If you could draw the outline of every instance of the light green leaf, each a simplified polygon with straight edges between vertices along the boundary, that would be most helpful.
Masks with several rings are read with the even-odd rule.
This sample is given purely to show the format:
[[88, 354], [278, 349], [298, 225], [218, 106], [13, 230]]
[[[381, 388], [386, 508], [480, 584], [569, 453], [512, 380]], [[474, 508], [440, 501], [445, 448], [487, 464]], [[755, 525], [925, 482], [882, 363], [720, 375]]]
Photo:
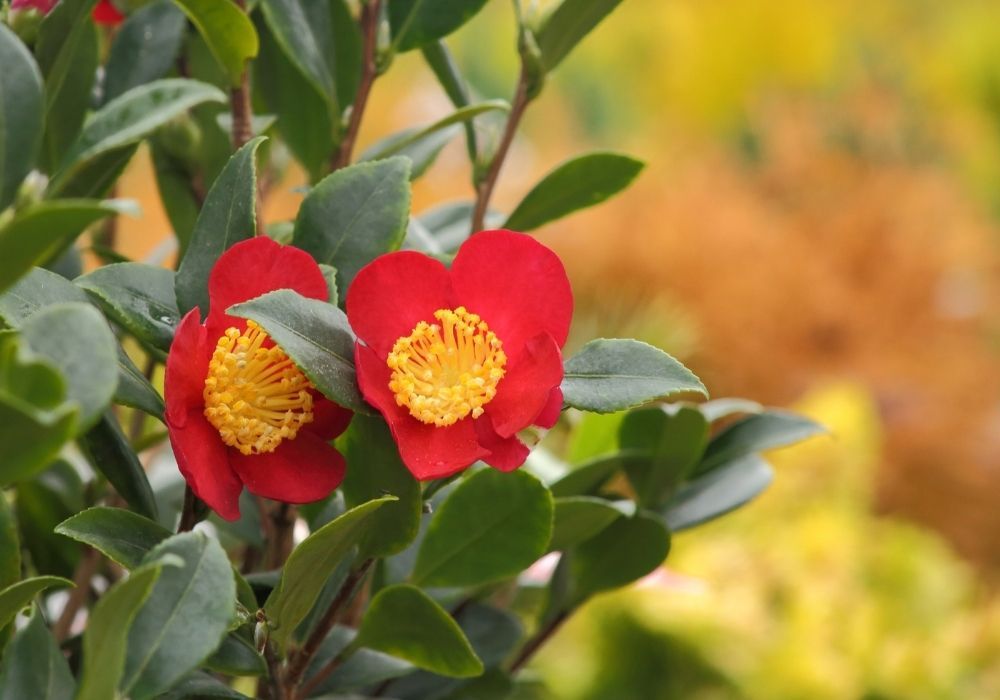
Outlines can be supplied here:
[[30, 603], [35, 596], [42, 591], [53, 586], [74, 586], [73, 582], [61, 577], [51, 576], [41, 576], [23, 580], [0, 590], [0, 628], [5, 626], [14, 619], [17, 614]]
[[529, 231], [581, 209], [593, 206], [608, 199], [624, 189], [635, 179], [644, 166], [643, 162], [617, 153], [592, 153], [567, 161], [545, 176], [525, 197], [505, 221], [504, 228], [519, 231]]
[[93, 428], [86, 432], [80, 440], [80, 445], [95, 470], [104, 475], [122, 498], [134, 509], [141, 514], [153, 519], [157, 518], [157, 506], [143, 466], [122, 432], [117, 420], [112, 411], [107, 411]]
[[[423, 56], [455, 108], [461, 108], [471, 104], [471, 100], [468, 88], [458, 69], [453, 57], [443, 41], [427, 43], [422, 49]], [[476, 164], [477, 160], [477, 141], [474, 123], [471, 119], [464, 124], [470, 163]]]
[[764, 407], [759, 402], [741, 398], [719, 398], [699, 404], [697, 408], [705, 417], [708, 422], [712, 423], [723, 418], [739, 413], [756, 414], [764, 411]]
[[168, 351], [173, 338], [174, 330], [180, 319], [175, 293], [175, 275], [170, 269], [128, 262], [106, 265], [76, 279], [75, 283], [90, 293], [107, 315], [140, 340], [164, 352]]
[[186, 25], [184, 14], [169, 0], [155, 0], [131, 13], [117, 29], [108, 58], [104, 83], [104, 101], [108, 102], [135, 87], [164, 77], [172, 68], [181, 46]]
[[73, 700], [76, 685], [66, 660], [46, 625], [43, 615], [36, 609], [25, 627], [18, 631], [3, 657], [3, 663], [0, 669], [0, 700]]
[[572, 551], [571, 572], [574, 583], [573, 596], [578, 603], [596, 593], [624, 586], [652, 572], [665, 560], [670, 548], [670, 536], [667, 530], [659, 520], [644, 515], [631, 518], [619, 518], [593, 537], [584, 542]]
[[662, 509], [665, 521], [672, 531], [680, 531], [708, 521], [729, 512], [750, 501], [768, 487], [774, 476], [770, 465], [757, 455], [750, 453], [737, 458], [708, 472], [684, 485]]
[[246, 13], [233, 2], [221, 2], [217, 0], [174, 0], [181, 8], [198, 30], [215, 58], [223, 68], [232, 86], [238, 87], [247, 61], [257, 55], [259, 46], [256, 32]]
[[766, 412], [746, 417], [729, 426], [711, 440], [703, 458], [695, 473], [702, 474], [744, 455], [768, 450], [793, 444], [825, 432], [825, 428], [812, 420], [786, 411], [768, 410]]
[[137, 567], [148, 552], [161, 542], [171, 536], [171, 532], [157, 523], [136, 513], [119, 508], [96, 506], [88, 509], [69, 518], [54, 528], [57, 533], [89, 545], [100, 551], [110, 559], [129, 569]]
[[6, 26], [0, 24], [0, 63], [4, 68], [0, 73], [0, 212], [12, 203], [22, 181], [35, 164], [41, 144], [44, 124], [42, 77], [35, 60], [17, 36]]
[[362, 160], [374, 160], [383, 159], [401, 152], [408, 147], [443, 129], [471, 120], [474, 116], [493, 111], [508, 111], [510, 107], [508, 103], [502, 100], [490, 100], [483, 102], [466, 106], [459, 109], [447, 116], [427, 126], [415, 130], [401, 138], [390, 137], [369, 149], [362, 155]]
[[421, 47], [444, 37], [456, 30], [478, 13], [486, 3], [486, 0], [393, 0], [387, 5], [393, 41], [393, 47], [398, 51], [402, 52]]
[[537, 34], [537, 40], [545, 67], [550, 71], [556, 67], [574, 47], [612, 11], [620, 4], [621, 0], [563, 0], [547, 18]]
[[578, 409], [600, 413], [608, 413], [625, 409], [683, 392], [699, 393], [707, 396], [707, 391], [701, 381], [681, 363], [666, 353], [650, 345], [636, 340], [614, 339], [597, 339], [588, 343], [574, 356], [565, 362], [565, 373], [562, 385], [565, 403]]

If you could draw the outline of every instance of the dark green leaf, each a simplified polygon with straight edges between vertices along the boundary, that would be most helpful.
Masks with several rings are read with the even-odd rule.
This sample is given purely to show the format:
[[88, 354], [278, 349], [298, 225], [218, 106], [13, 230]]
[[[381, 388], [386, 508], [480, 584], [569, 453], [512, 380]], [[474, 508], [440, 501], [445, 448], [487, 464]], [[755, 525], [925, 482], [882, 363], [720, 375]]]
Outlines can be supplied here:
[[44, 124], [42, 81], [40, 72], [32, 56], [14, 33], [4, 25], [0, 25], [0, 63], [4, 68], [0, 73], [0, 212], [12, 203], [21, 182], [35, 164], [41, 144]]
[[672, 531], [680, 531], [718, 517], [748, 502], [761, 493], [771, 482], [773, 473], [768, 463], [755, 454], [748, 454], [716, 468], [683, 486], [663, 510], [665, 521]]
[[[422, 48], [423, 56], [454, 106], [460, 108], [472, 104], [468, 89], [449, 50], [442, 40], [426, 44]], [[470, 163], [477, 163], [477, 143], [474, 122], [470, 120], [464, 124]]]
[[206, 698], [220, 698], [224, 700], [250, 700], [247, 696], [243, 695], [209, 674], [197, 670], [178, 683], [168, 692], [158, 696], [156, 700], [202, 700]]
[[30, 555], [35, 572], [40, 574], [71, 577], [80, 559], [80, 548], [74, 543], [56, 534], [53, 529], [62, 521], [83, 507], [83, 483], [75, 468], [63, 460], [57, 460], [31, 480], [23, 481], [17, 485], [14, 504], [23, 543]]
[[177, 304], [181, 314], [186, 314], [191, 308], [199, 307], [203, 318], [208, 315], [208, 280], [211, 269], [222, 254], [235, 243], [253, 237], [256, 230], [256, 177], [255, 152], [265, 137], [257, 137], [247, 143], [234, 154], [218, 177], [207, 195], [185, 255], [178, 270], [175, 283]]
[[[358, 162], [366, 162], [380, 159], [379, 152], [389, 150], [395, 155], [405, 157], [411, 161], [409, 179], [414, 182], [429, 169], [445, 146], [455, 137], [459, 129], [456, 124], [429, 134], [413, 142], [413, 139], [421, 130], [416, 128], [408, 129], [392, 134], [377, 142], [358, 156]], [[402, 144], [397, 148], [397, 144]]]
[[148, 552], [161, 542], [171, 536], [171, 532], [157, 523], [130, 511], [118, 508], [98, 506], [86, 510], [73, 516], [59, 524], [55, 529], [57, 533], [92, 546], [114, 561], [129, 569], [136, 568]]
[[158, 134], [150, 141], [150, 150], [157, 186], [162, 204], [178, 242], [180, 259], [184, 257], [200, 210], [202, 194], [194, 181], [195, 176], [183, 161], [169, 153], [162, 143], [162, 135]]
[[211, 670], [233, 676], [260, 676], [267, 673], [267, 667], [264, 659], [253, 647], [250, 643], [235, 633], [229, 633], [223, 640], [219, 647], [206, 661], [204, 665]]
[[46, 196], [49, 200], [73, 198], [100, 198], [108, 195], [113, 185], [122, 173], [139, 147], [138, 142], [107, 151], [96, 156], [57, 181], [52, 182], [46, 191]]
[[365, 529], [370, 526], [369, 517], [386, 503], [396, 500], [395, 496], [385, 496], [353, 508], [313, 533], [293, 550], [282, 571], [280, 581], [263, 605], [271, 625], [271, 638], [282, 649], [291, 634], [313, 606], [325, 583]]
[[505, 473], [485, 468], [461, 482], [435, 513], [420, 548], [412, 578], [414, 583], [427, 586], [473, 586], [514, 576], [545, 553], [552, 533], [553, 503], [551, 494], [536, 478], [524, 471]]
[[333, 47], [334, 78], [338, 103], [342, 111], [354, 101], [362, 70], [362, 51], [363, 41], [359, 24], [352, 15], [347, 0], [331, 0], [330, 4]]
[[61, 577], [49, 576], [41, 576], [23, 580], [0, 590], [0, 629], [11, 622], [20, 611], [29, 604], [34, 597], [43, 590], [55, 586], [74, 586], [73, 582]]
[[390, 137], [367, 150], [362, 158], [364, 160], [372, 160], [383, 159], [401, 152], [408, 147], [425, 139], [436, 132], [467, 121], [480, 114], [493, 111], [509, 111], [509, 106], [504, 100], [492, 100], [462, 107], [449, 115], [425, 127], [414, 130], [404, 136]]
[[184, 563], [183, 567], [164, 567], [152, 593], [137, 615], [128, 636], [128, 651], [121, 689], [134, 700], [149, 698], [168, 689], [201, 662], [218, 647], [234, 615], [235, 585], [231, 565], [218, 542], [199, 533], [176, 534], [147, 553], [144, 563], [152, 563], [168, 554], [178, 556]]
[[232, 87], [239, 85], [247, 61], [258, 54], [258, 39], [255, 29], [244, 11], [232, 2], [220, 2], [216, 0], [174, 0], [182, 9], [198, 30], [216, 59], [224, 69]]
[[323, 301], [305, 298], [290, 290], [277, 290], [230, 308], [227, 312], [235, 316], [252, 319], [260, 325], [268, 334], [296, 363], [319, 391], [339, 404], [361, 413], [372, 412], [358, 392], [354, 364], [354, 336], [344, 313], [338, 308]]
[[764, 413], [749, 416], [729, 426], [711, 440], [695, 473], [704, 473], [741, 456], [790, 445], [826, 431], [823, 427], [810, 419], [785, 411], [770, 410]]
[[395, 157], [380, 161], [358, 164], [340, 169], [319, 182], [303, 200], [296, 222], [294, 244], [312, 254], [318, 262], [332, 265], [337, 269], [340, 298], [345, 298], [347, 289], [359, 269], [380, 255], [398, 249], [404, 237], [410, 202], [409, 174], [410, 162], [408, 158]]
[[117, 29], [106, 66], [106, 74], [104, 84], [104, 102], [110, 101], [132, 88], [162, 78], [171, 70], [182, 43], [185, 27], [185, 15], [169, 0], [156, 0], [131, 13]]
[[122, 348], [118, 346], [117, 350], [118, 366], [118, 384], [113, 399], [115, 403], [139, 409], [157, 418], [162, 421], [164, 408], [163, 400], [146, 377], [137, 368]]
[[[359, 649], [346, 658], [329, 677], [319, 684], [314, 690], [315, 696], [333, 692], [355, 691], [381, 683], [413, 671], [415, 667], [408, 662], [380, 652], [364, 649]], [[307, 680], [332, 659], [339, 654], [355, 639], [357, 631], [337, 624], [324, 641], [306, 673]]]
[[348, 464], [364, 465], [363, 469], [349, 469], [341, 486], [348, 506], [355, 506], [385, 494], [392, 494], [400, 500], [383, 506], [371, 518], [371, 526], [359, 538], [359, 557], [377, 556], [381, 557], [397, 553], [405, 548], [415, 537], [419, 528], [422, 506], [420, 486], [402, 463], [392, 436], [384, 422], [379, 418], [355, 415], [348, 431], [337, 443]]
[[666, 353], [650, 345], [636, 340], [614, 339], [597, 339], [588, 343], [574, 356], [565, 362], [565, 372], [562, 388], [566, 404], [582, 410], [600, 413], [608, 413], [625, 409], [682, 392], [691, 392], [707, 395], [707, 391], [699, 379], [678, 361]]
[[456, 30], [472, 18], [486, 4], [486, 0], [392, 0], [388, 5], [389, 17], [395, 50], [402, 52], [421, 47], [444, 37]]
[[336, 95], [334, 80], [334, 58], [332, 42], [331, 13], [327, 3], [304, 2], [300, 0], [261, 0], [261, 8], [264, 17], [276, 41], [286, 56], [323, 97], [335, 103]]
[[550, 71], [555, 68], [576, 45], [613, 10], [620, 4], [621, 0], [563, 0], [550, 15], [536, 35], [545, 68]]
[[620, 518], [581, 545], [572, 553], [571, 570], [574, 582], [574, 596], [577, 601], [582, 601], [596, 593], [623, 586], [644, 576], [660, 566], [669, 552], [670, 538], [668, 531], [659, 520], [643, 515], [632, 518]]
[[620, 517], [634, 515], [635, 506], [630, 500], [617, 503], [600, 498], [585, 496], [572, 496], [555, 499], [555, 513], [553, 534], [549, 549], [553, 551], [562, 551], [587, 540], [596, 535]]
[[380, 651], [406, 660], [421, 668], [449, 677], [472, 677], [482, 673], [484, 667], [456, 622], [436, 603], [418, 588], [404, 584], [384, 588], [371, 601], [362, 622], [355, 644]]
[[48, 629], [41, 613], [36, 609], [26, 626], [18, 631], [3, 657], [3, 664], [0, 668], [0, 700], [72, 700], [76, 689], [75, 683], [66, 660]]
[[4, 588], [17, 582], [20, 578], [21, 564], [20, 547], [17, 527], [14, 515], [6, 498], [0, 498], [0, 588]]
[[175, 293], [175, 276], [172, 270], [138, 263], [118, 263], [101, 267], [75, 281], [81, 287], [91, 293], [108, 316], [125, 328], [138, 339], [164, 352], [168, 351], [173, 338], [174, 330], [180, 319]]
[[520, 231], [529, 231], [578, 210], [595, 205], [606, 200], [627, 187], [644, 167], [644, 163], [630, 157], [614, 153], [592, 153], [567, 161], [545, 176], [525, 197], [505, 221], [504, 228]]
[[659, 407], [631, 411], [625, 418], [620, 429], [619, 439], [622, 450], [636, 450], [647, 456], [648, 460], [634, 461], [626, 466], [626, 472], [639, 497], [639, 506], [653, 508], [663, 505], [668, 500], [682, 480], [689, 475], [703, 454], [708, 435], [708, 422], [696, 408], [682, 407], [671, 415]]
[[49, 305], [64, 302], [89, 302], [87, 295], [68, 280], [57, 274], [42, 268], [35, 268], [0, 295], [0, 317], [9, 327], [18, 328], [35, 312]]

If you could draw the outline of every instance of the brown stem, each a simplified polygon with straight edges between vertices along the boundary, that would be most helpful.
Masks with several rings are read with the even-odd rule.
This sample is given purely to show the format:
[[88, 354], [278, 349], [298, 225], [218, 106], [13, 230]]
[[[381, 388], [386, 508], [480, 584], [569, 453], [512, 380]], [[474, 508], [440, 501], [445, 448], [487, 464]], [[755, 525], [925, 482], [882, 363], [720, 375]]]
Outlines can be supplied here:
[[185, 491], [184, 504], [178, 527], [178, 533], [191, 531], [201, 518], [201, 510], [199, 500], [189, 485], [185, 485]]
[[263, 700], [281, 700], [281, 690], [279, 682], [280, 674], [280, 662], [272, 644], [269, 642], [265, 645], [263, 654], [268, 668], [268, 674], [266, 679], [262, 678], [258, 679], [257, 690], [257, 696]]
[[[252, 111], [249, 81], [249, 69], [244, 65], [239, 85], [231, 90], [232, 139], [234, 150], [237, 150], [253, 138], [252, 119]], [[262, 213], [262, 202], [258, 187], [258, 195], [255, 199], [256, 229], [255, 235], [264, 235], [264, 223]], [[246, 13], [246, 0], [236, 0], [236, 4]]]
[[377, 75], [376, 55], [377, 31], [381, 0], [373, 0], [362, 4], [360, 22], [363, 39], [362, 73], [351, 110], [347, 128], [337, 151], [331, 160], [330, 169], [334, 171], [349, 164], [359, 131], [362, 118], [372, 86]]
[[269, 529], [265, 526], [265, 531], [268, 538], [268, 567], [273, 569], [281, 567], [287, 559], [293, 547], [293, 529], [296, 517], [295, 509], [287, 503], [282, 503], [276, 511], [272, 513], [268, 519], [272, 525]]
[[53, 628], [53, 633], [56, 639], [61, 642], [68, 636], [77, 614], [89, 596], [91, 579], [97, 571], [100, 559], [99, 551], [88, 547], [81, 556], [73, 576], [74, 588], [70, 590], [67, 602]]
[[521, 668], [538, 650], [561, 626], [571, 614], [567, 611], [559, 614], [555, 617], [533, 637], [526, 643], [512, 663], [509, 670], [512, 674]]
[[527, 71], [522, 67], [512, 104], [500, 142], [496, 151], [492, 158], [486, 175], [476, 188], [476, 200], [472, 218], [471, 233], [483, 230], [487, 210], [502, 167], [516, 132], [530, 99], [528, 92], [529, 84], [529, 77]]
[[287, 697], [295, 697], [295, 690], [310, 662], [348, 604], [374, 562], [374, 558], [368, 558], [357, 567], [351, 570], [334, 599], [301, 648], [293, 657], [286, 673], [284, 686]]
[[335, 656], [304, 684], [297, 694], [298, 698], [308, 698], [313, 691], [330, 675], [339, 667], [341, 666], [348, 656], [341, 652]]

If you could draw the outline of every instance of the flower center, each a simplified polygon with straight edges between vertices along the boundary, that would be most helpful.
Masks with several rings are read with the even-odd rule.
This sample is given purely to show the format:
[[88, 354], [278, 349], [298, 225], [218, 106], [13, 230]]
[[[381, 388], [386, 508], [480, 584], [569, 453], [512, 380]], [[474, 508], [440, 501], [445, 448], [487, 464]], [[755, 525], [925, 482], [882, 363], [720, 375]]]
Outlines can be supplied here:
[[409, 335], [397, 340], [387, 358], [387, 365], [392, 371], [389, 387], [394, 392], [397, 404], [408, 408], [411, 415], [421, 422], [442, 427], [449, 426], [471, 414], [474, 419], [485, 413], [483, 407], [495, 397], [497, 385], [504, 375], [507, 358], [502, 349], [502, 343], [479, 316], [461, 307], [454, 309], [439, 309], [433, 314], [439, 323], [419, 322]]
[[262, 347], [269, 337], [254, 321], [248, 321], [245, 332], [231, 326], [218, 341], [210, 362], [203, 393], [205, 404], [204, 415], [219, 432], [224, 444], [238, 449], [244, 455], [267, 453], [276, 449], [283, 439], [294, 439], [301, 427], [313, 420], [313, 398], [309, 390], [312, 386], [306, 377], [278, 346]]

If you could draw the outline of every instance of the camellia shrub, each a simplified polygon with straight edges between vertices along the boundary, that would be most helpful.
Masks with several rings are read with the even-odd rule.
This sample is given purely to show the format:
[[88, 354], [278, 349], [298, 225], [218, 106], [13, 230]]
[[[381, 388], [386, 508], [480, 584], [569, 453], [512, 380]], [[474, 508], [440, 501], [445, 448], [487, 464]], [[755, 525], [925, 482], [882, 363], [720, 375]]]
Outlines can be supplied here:
[[[816, 424], [742, 400], [693, 401], [708, 392], [695, 375], [663, 351], [631, 339], [596, 339], [564, 357], [574, 298], [561, 261], [526, 232], [612, 196], [632, 182], [642, 164], [622, 154], [598, 153], [575, 157], [542, 179], [508, 215], [489, 206], [520, 117], [543, 90], [546, 77], [619, 2], [612, 0], [564, 0], [543, 14], [518, 7], [520, 74], [512, 101], [473, 98], [442, 39], [476, 14], [485, 0], [152, 0], [17, 0], [0, 8], [0, 486], [0, 698], [17, 698], [353, 697], [502, 698], [520, 692], [520, 670], [568, 616], [594, 595], [629, 584], [656, 569], [669, 553], [671, 533], [712, 519], [746, 502], [767, 486], [772, 474], [758, 452], [811, 435]], [[418, 50], [455, 108], [437, 121], [387, 136], [359, 154], [355, 147], [370, 89], [399, 53]], [[176, 270], [129, 260], [116, 247], [115, 218], [135, 207], [114, 197], [117, 178], [145, 143], [179, 250]], [[410, 187], [449, 141], [462, 137], [468, 150], [471, 199], [411, 213]], [[294, 221], [264, 224], [260, 204], [290, 157], [311, 182]]]

